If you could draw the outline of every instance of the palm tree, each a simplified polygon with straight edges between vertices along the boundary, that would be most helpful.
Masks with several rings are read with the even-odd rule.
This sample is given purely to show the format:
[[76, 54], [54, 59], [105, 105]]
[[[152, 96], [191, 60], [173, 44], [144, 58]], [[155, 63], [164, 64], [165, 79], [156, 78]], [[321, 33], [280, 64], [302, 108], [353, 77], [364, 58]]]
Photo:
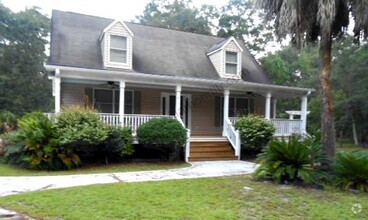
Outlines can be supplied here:
[[367, 38], [368, 34], [368, 18], [367, 14], [368, 8], [368, 0], [256, 0], [258, 6], [266, 12], [266, 20], [275, 21], [276, 34], [279, 38], [283, 38], [288, 35], [292, 37], [292, 42], [299, 47], [303, 46], [303, 42], [314, 42], [319, 41], [321, 65], [320, 77], [320, 92], [322, 112], [321, 117], [322, 142], [326, 153], [333, 160], [336, 154], [335, 139], [335, 132], [333, 110], [332, 95], [330, 82], [331, 74], [331, 58], [332, 40], [340, 36], [346, 32], [350, 21], [350, 15], [354, 20], [355, 25], [353, 30], [355, 37], [357, 43], [362, 38]]

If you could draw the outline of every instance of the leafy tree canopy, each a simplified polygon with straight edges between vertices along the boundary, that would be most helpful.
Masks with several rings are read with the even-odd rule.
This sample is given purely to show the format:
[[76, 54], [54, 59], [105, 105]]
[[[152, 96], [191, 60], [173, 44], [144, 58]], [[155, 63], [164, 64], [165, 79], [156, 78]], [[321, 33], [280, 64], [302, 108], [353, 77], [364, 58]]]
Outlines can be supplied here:
[[0, 3], [0, 111], [4, 110], [8, 110], [18, 115], [22, 115], [23, 113], [38, 110], [47, 110], [51, 101], [50, 97], [51, 93], [49, 83], [43, 65], [47, 58], [45, 51], [46, 39], [50, 30], [50, 23], [48, 18], [40, 13], [37, 8], [31, 8], [21, 12], [15, 13]]

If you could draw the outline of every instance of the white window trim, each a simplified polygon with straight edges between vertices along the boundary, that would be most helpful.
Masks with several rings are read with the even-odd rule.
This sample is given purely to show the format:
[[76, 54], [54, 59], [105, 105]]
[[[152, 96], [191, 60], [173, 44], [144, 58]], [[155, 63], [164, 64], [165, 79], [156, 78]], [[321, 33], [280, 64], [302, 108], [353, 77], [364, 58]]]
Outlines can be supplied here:
[[[93, 87], [92, 90], [92, 103], [94, 108], [95, 106], [95, 90], [108, 90], [113, 91], [112, 94], [113, 98], [112, 109], [113, 113], [110, 114], [119, 114], [115, 112], [115, 98], [117, 98], [119, 102], [119, 97], [115, 97], [115, 91], [121, 91], [118, 89], [113, 89], [105, 88]], [[124, 91], [127, 92], [132, 92], [132, 114], [134, 114], [135, 110], [134, 99], [135, 101], [135, 91], [130, 89]], [[107, 103], [105, 104], [109, 104], [111, 103]], [[104, 113], [103, 111], [102, 113]], [[119, 104], [120, 106], [120, 103]], [[125, 106], [125, 103], [124, 104]]]
[[[160, 114], [163, 115], [163, 111], [164, 112], [162, 107], [163, 105], [163, 97], [165, 97], [165, 111], [167, 114], [165, 115], [169, 115], [169, 96], [173, 96], [177, 95], [175, 93], [165, 92], [161, 92], [160, 105]], [[191, 110], [192, 104], [192, 96], [191, 94], [181, 93], [181, 97], [182, 96], [188, 99], [188, 126], [187, 128], [191, 129], [192, 117], [192, 108]]]
[[[108, 39], [109, 37], [108, 44], [108, 57], [107, 62], [108, 64], [119, 65], [124, 65], [124, 66], [128, 65], [128, 61], [129, 45], [129, 36], [125, 35], [109, 34], [108, 35]], [[124, 37], [126, 38], [126, 48], [125, 50], [120, 48], [112, 48], [111, 45], [111, 36]], [[124, 51], [126, 52], [126, 62], [115, 62], [111, 61], [111, 49], [115, 50]]]
[[[237, 51], [227, 50], [223, 50], [223, 77], [227, 78], [236, 79], [240, 79], [241, 77], [241, 63], [242, 57], [241, 52]], [[232, 74], [226, 73], [226, 63], [227, 65], [226, 58], [226, 54], [227, 52], [234, 53], [238, 54], [237, 55], [236, 72], [236, 74]]]

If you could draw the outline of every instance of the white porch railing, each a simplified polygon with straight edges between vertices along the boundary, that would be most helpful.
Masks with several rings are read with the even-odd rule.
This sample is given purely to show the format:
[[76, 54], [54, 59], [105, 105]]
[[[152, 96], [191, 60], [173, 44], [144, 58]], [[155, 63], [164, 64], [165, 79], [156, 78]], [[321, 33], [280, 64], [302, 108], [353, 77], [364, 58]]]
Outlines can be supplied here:
[[187, 129], [183, 121], [180, 117], [176, 117], [176, 118], [186, 130], [186, 136], [185, 153], [185, 161], [187, 162], [189, 161], [190, 153], [190, 138], [191, 132], [190, 134], [190, 129]]
[[235, 128], [229, 118], [225, 118], [224, 129], [224, 131], [225, 135], [234, 149], [235, 151], [235, 156], [237, 156], [239, 160], [240, 159], [240, 155], [241, 145], [240, 135], [238, 130], [235, 130]]
[[120, 124], [120, 116], [119, 114], [107, 113], [98, 113], [98, 116], [99, 114], [101, 120], [108, 125], [113, 126], [119, 126]]
[[125, 114], [124, 117], [123, 122], [124, 126], [132, 128], [131, 129], [133, 134], [135, 135], [137, 131], [138, 128], [145, 123], [155, 118], [163, 118], [161, 117], [175, 118], [175, 116], [165, 115], [153, 115], [135, 114]]
[[[270, 119], [270, 120], [274, 125], [276, 129], [274, 136], [289, 136], [293, 134], [302, 134], [302, 120], [292, 119], [294, 120], [286, 119]], [[229, 117], [230, 122], [234, 125], [235, 123], [238, 118], [236, 117]]]
[[289, 136], [293, 134], [302, 134], [302, 120], [298, 120], [294, 119], [295, 120], [281, 119], [271, 119], [271, 121], [274, 125], [276, 129], [275, 137], [276, 136]]

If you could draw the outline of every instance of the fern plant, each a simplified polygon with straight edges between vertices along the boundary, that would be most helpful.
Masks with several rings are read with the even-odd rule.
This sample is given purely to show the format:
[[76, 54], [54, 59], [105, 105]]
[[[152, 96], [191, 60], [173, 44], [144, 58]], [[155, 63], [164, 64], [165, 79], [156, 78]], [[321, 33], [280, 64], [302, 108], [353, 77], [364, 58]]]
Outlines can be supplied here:
[[355, 150], [353, 151], [342, 151], [337, 154], [336, 160], [333, 166], [336, 179], [336, 185], [346, 190], [351, 188], [352, 189], [356, 189], [361, 191], [368, 192], [368, 151], [364, 150]]
[[79, 164], [80, 162], [78, 155], [74, 154], [70, 149], [58, 147], [58, 143], [56, 139], [55, 128], [52, 121], [48, 119], [45, 115], [39, 112], [35, 112], [26, 115], [19, 120], [19, 127], [18, 131], [12, 132], [9, 136], [9, 146], [7, 147], [5, 155], [10, 163], [17, 164], [27, 168], [36, 169], [50, 169], [54, 170], [61, 169], [70, 168]]
[[311, 137], [305, 140], [301, 140], [300, 136], [291, 136], [289, 140], [281, 139], [283, 140], [273, 139], [266, 148], [264, 148], [262, 152], [256, 160], [261, 164], [255, 173], [255, 177], [259, 179], [269, 178], [281, 183], [286, 182], [292, 182], [298, 180], [300, 180], [306, 183], [319, 183], [322, 177], [327, 177], [327, 174], [320, 170], [321, 164], [326, 158], [319, 143], [315, 138]]

